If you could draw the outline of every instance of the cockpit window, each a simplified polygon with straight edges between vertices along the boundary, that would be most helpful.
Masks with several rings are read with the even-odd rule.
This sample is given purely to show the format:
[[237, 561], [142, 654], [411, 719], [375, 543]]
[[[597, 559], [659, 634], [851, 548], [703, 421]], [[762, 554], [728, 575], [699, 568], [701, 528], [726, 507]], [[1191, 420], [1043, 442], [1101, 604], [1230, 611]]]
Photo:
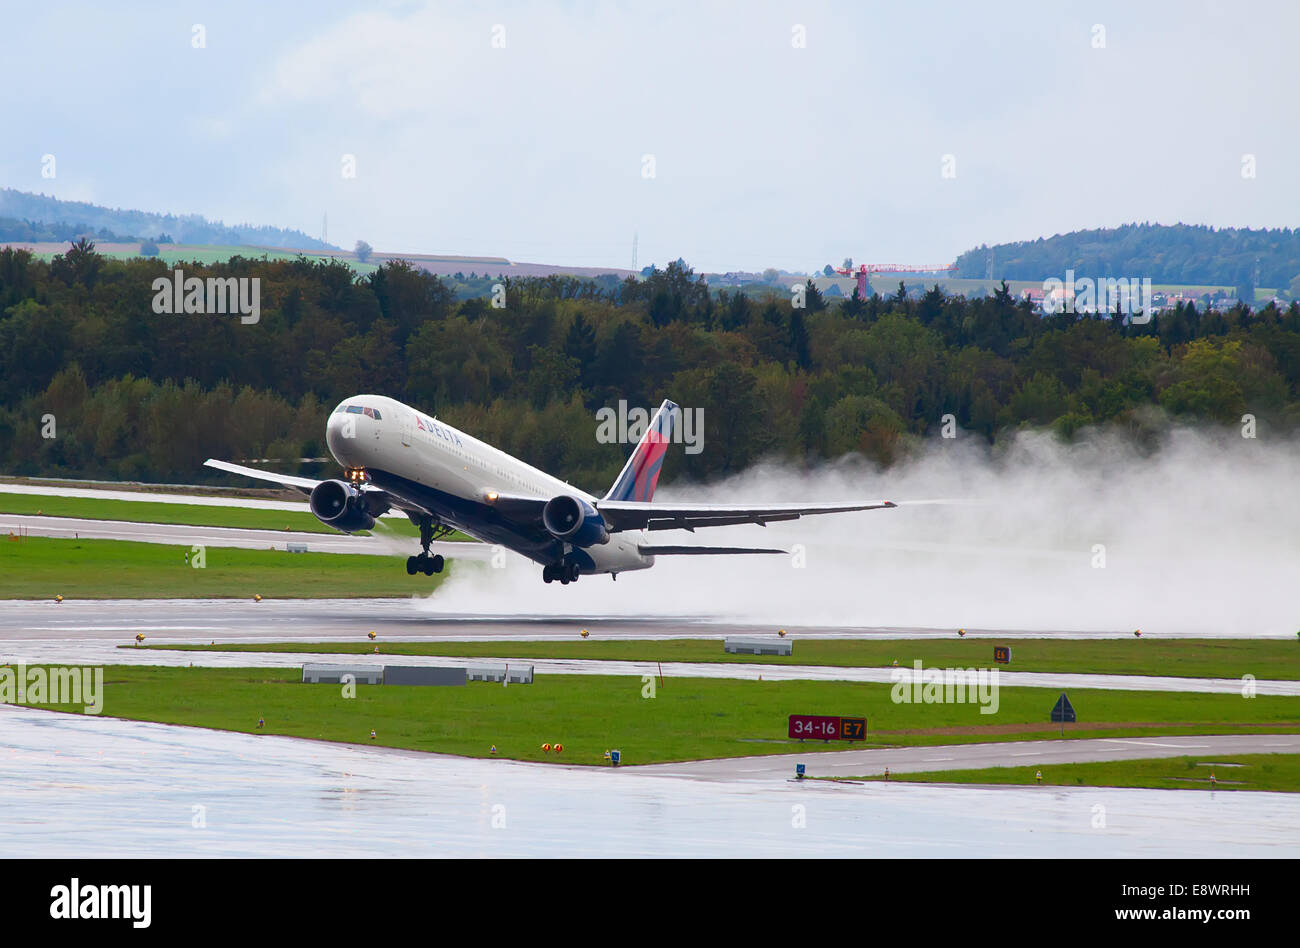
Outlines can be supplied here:
[[381, 412], [377, 409], [355, 405], [340, 405], [334, 411], [335, 414], [342, 413], [355, 414], [359, 414], [374, 418], [376, 420], [382, 420]]

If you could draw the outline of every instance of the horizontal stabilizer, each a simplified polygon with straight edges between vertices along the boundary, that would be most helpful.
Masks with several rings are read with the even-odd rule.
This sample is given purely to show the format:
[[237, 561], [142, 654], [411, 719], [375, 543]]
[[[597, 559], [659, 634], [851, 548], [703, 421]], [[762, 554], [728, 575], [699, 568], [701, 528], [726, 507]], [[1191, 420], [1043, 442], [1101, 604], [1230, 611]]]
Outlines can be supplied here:
[[639, 551], [644, 555], [700, 555], [723, 554], [788, 554], [788, 551], [779, 549], [689, 546], [669, 546], [640, 546]]

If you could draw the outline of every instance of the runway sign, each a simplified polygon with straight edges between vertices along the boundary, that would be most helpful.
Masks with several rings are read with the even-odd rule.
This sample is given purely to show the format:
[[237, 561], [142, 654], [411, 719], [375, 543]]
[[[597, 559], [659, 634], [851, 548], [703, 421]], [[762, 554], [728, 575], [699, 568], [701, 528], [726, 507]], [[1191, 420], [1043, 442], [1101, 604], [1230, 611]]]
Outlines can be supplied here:
[[805, 740], [861, 740], [865, 738], [866, 718], [843, 718], [835, 716], [798, 715], [793, 713], [788, 720], [788, 738]]
[[1066, 694], [1062, 693], [1052, 710], [1051, 715], [1051, 722], [1056, 723], [1076, 723], [1076, 714]]
[[863, 740], [865, 737], [866, 723], [866, 718], [841, 718], [841, 734], [840, 739], [853, 741], [856, 740]]
[[1012, 652], [1010, 646], [994, 646], [994, 659], [995, 663], [1004, 664], [1010, 664]]

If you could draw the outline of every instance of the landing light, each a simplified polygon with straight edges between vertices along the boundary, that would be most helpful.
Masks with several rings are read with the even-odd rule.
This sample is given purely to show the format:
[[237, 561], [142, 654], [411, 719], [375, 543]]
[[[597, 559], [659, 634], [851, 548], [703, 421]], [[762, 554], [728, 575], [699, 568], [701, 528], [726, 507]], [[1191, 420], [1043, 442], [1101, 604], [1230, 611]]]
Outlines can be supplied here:
[[488, 491], [486, 494], [486, 500], [490, 503], [494, 503], [498, 500], [499, 496], [498, 492], [494, 491]]

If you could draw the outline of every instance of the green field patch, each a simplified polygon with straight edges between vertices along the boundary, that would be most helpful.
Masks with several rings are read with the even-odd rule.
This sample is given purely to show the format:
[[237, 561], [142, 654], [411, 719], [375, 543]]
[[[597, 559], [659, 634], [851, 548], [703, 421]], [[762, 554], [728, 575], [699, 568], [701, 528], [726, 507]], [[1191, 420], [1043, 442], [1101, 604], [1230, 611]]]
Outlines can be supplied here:
[[[1045, 764], [1036, 766], [893, 774], [889, 782], [1032, 786], [1040, 784], [1037, 775], [1041, 771], [1043, 786], [1266, 791], [1300, 792], [1300, 754], [1255, 754], [1206, 757], [1180, 757], [1071, 764]], [[883, 775], [846, 779], [866, 781], [884, 781]]]
[[336, 533], [308, 511], [287, 511], [231, 506], [213, 506], [141, 501], [0, 493], [0, 513], [128, 522], [221, 527], [323, 533]]
[[[0, 515], [5, 513], [98, 520], [302, 532], [339, 535], [307, 510], [285, 511], [250, 507], [202, 505], [126, 500], [0, 493]], [[386, 517], [379, 522], [381, 529], [403, 536], [418, 537], [418, 530], [408, 519], [401, 517]], [[476, 541], [464, 534], [456, 532], [443, 539], [451, 541]], [[0, 516], [0, 528], [4, 525]]]
[[[1253, 639], [1031, 639], [999, 640], [1013, 647], [1013, 664], [996, 667], [992, 661], [994, 639], [915, 640], [911, 639], [830, 640], [796, 639], [793, 656], [756, 656], [724, 652], [721, 639], [615, 640], [580, 639], [576, 625], [572, 641], [410, 642], [381, 642], [384, 653], [392, 654], [539, 659], [588, 659], [648, 662], [705, 662], [854, 667], [910, 667], [918, 659], [927, 668], [993, 668], [1008, 671], [1150, 675], [1178, 677], [1238, 678], [1249, 673], [1260, 679], [1300, 680], [1300, 641]], [[333, 641], [205, 645], [160, 645], [154, 647], [227, 651], [357, 653], [374, 650], [371, 644]]]
[[429, 594], [448, 574], [407, 576], [400, 557], [347, 554], [305, 553], [209, 546], [204, 549], [204, 568], [190, 566], [191, 547], [108, 540], [0, 537], [0, 599], [51, 599], [60, 594], [66, 599], [199, 598], [315, 598], [396, 597]]
[[[662, 684], [635, 676], [538, 675], [532, 685], [487, 683], [442, 687], [355, 686], [355, 697], [345, 697], [342, 685], [302, 685], [298, 668], [233, 668], [107, 666], [104, 675], [104, 716], [482, 757], [495, 745], [501, 758], [601, 765], [605, 750], [618, 748], [628, 764], [895, 746], [1014, 740], [1037, 734], [1057, 693], [1052, 689], [1005, 689], [997, 715], [981, 715], [974, 705], [895, 705], [888, 685], [816, 681], [762, 682], [750, 680], [667, 678]], [[1078, 691], [1070, 696], [1085, 720], [1121, 722], [1089, 733], [1089, 737], [1179, 733], [1300, 732], [1300, 698], [1132, 692]], [[865, 743], [788, 741], [787, 718], [791, 712], [866, 716], [869, 727]], [[924, 730], [987, 723], [1025, 727], [951, 737]], [[564, 745], [560, 756], [540, 750], [544, 743]], [[1143, 727], [1123, 726], [1134, 721], [1153, 722]], [[1165, 727], [1161, 721], [1190, 722]]]

